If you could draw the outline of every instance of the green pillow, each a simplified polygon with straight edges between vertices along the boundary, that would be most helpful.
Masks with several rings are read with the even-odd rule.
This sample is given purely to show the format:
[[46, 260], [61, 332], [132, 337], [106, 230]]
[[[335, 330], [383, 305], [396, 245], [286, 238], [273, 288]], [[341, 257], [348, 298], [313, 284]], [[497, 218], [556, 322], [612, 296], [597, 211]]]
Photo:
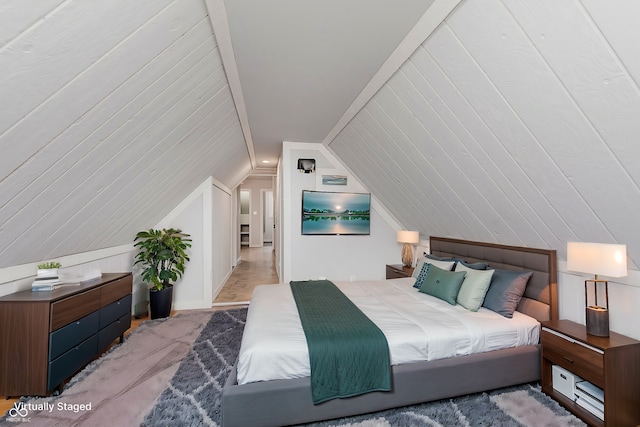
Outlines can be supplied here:
[[465, 272], [454, 272], [444, 270], [432, 264], [429, 268], [423, 283], [419, 290], [419, 291], [433, 296], [443, 300], [452, 305], [456, 305], [456, 300], [461, 286], [466, 274]]
[[477, 311], [482, 304], [490, 285], [494, 270], [478, 270], [467, 267], [461, 263], [457, 263], [455, 270], [457, 272], [462, 271], [467, 273], [457, 296], [457, 303], [469, 310], [474, 312]]

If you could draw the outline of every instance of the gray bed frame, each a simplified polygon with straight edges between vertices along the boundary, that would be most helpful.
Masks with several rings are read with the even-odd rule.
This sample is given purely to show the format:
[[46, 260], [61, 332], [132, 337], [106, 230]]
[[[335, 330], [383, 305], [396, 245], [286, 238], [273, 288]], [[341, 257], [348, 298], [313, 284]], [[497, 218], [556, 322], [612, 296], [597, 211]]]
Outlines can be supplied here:
[[[235, 366], [222, 390], [222, 419], [224, 427], [255, 427], [284, 426], [356, 415], [520, 384], [536, 381], [540, 378], [540, 345], [531, 345], [465, 356], [393, 366], [392, 370], [393, 388], [392, 392], [374, 392], [350, 398], [331, 400], [318, 405], [312, 404], [309, 378], [269, 381], [238, 385]], [[470, 262], [487, 261], [492, 268], [534, 272], [517, 310], [540, 320], [558, 319], [556, 251], [437, 237], [430, 237], [430, 251], [432, 255], [460, 258]]]

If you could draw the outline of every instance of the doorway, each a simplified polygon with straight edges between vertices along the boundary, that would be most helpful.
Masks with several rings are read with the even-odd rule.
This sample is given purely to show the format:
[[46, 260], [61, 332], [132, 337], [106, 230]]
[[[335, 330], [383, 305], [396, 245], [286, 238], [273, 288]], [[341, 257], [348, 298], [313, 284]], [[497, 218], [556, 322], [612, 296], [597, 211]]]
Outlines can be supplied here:
[[251, 189], [248, 190], [240, 190], [240, 208], [239, 215], [240, 219], [239, 223], [240, 231], [240, 246], [250, 246], [250, 223], [251, 201]]
[[273, 244], [274, 222], [274, 208], [273, 191], [263, 189], [261, 190], [262, 218], [262, 236], [263, 246], [270, 246]]

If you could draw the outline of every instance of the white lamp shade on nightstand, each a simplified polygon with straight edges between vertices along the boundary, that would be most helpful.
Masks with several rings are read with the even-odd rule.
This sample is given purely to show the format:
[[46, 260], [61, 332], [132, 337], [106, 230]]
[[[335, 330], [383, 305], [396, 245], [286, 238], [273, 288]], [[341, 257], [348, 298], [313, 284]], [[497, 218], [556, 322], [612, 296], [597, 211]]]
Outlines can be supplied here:
[[[613, 277], [622, 277], [627, 275], [627, 266], [626, 245], [577, 242], [567, 242], [567, 270], [596, 275], [594, 280], [585, 280], [585, 303], [586, 329], [588, 334], [604, 337], [609, 336], [609, 313], [608, 282], [604, 280], [599, 280], [598, 275]], [[603, 285], [606, 308], [598, 305], [598, 284]], [[592, 284], [594, 305], [589, 304], [588, 290], [589, 284]]]
[[610, 244], [577, 242], [567, 242], [567, 270], [611, 277], [622, 277], [627, 276], [627, 266], [626, 245], [622, 244]]
[[397, 242], [402, 243], [415, 244], [419, 243], [419, 232], [417, 231], [401, 230], [397, 231]]

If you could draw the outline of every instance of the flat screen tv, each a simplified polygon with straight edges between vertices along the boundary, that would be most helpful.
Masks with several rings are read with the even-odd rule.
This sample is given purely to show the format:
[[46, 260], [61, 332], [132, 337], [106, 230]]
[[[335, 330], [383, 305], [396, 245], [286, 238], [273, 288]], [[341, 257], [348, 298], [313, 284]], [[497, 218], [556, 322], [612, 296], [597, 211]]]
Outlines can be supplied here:
[[302, 235], [370, 235], [370, 193], [354, 193], [314, 191], [302, 190]]

